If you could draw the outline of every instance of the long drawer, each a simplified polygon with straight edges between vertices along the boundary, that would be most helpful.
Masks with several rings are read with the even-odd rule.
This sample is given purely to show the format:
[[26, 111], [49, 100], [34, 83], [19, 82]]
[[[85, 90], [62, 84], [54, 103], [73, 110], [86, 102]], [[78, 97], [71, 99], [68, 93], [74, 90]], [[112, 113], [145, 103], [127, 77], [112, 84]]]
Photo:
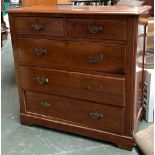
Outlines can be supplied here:
[[93, 39], [93, 41], [101, 39], [116, 40], [126, 40], [126, 29], [127, 21], [124, 19], [105, 19], [87, 19], [69, 18], [67, 21], [67, 27], [68, 37], [71, 39], [78, 38], [89, 39]]
[[15, 20], [15, 24], [16, 34], [27, 35], [36, 35], [36, 36], [40, 35], [47, 36], [60, 37], [64, 37], [65, 32], [64, 31], [64, 22], [63, 18], [52, 18], [34, 17], [16, 17]]
[[124, 100], [125, 96], [124, 92], [125, 86], [125, 79], [123, 78], [119, 78], [99, 76], [95, 75], [72, 72], [63, 71], [51, 69], [47, 69], [31, 67], [25, 67], [21, 66], [20, 69], [22, 88], [47, 93], [56, 94], [70, 97], [82, 99], [87, 100], [114, 105], [120, 106], [124, 106]]
[[75, 70], [78, 69], [92, 71], [107, 72], [109, 73], [124, 74], [125, 63], [125, 59], [126, 47], [123, 45], [108, 44], [96, 43], [91, 43], [72, 42], [58, 41], [42, 39], [25, 39], [19, 38], [18, 41], [18, 47], [19, 59], [20, 63], [28, 65], [47, 67], [67, 68]]
[[90, 102], [86, 102], [84, 101], [67, 98], [50, 95], [43, 94], [31, 92], [26, 92], [26, 98], [25, 96], [26, 102], [26, 112], [40, 115], [40, 117], [46, 116], [50, 116], [51, 117], [65, 120], [83, 125], [89, 127], [96, 129], [98, 129], [112, 132], [120, 134], [123, 134], [124, 128], [124, 110], [123, 108], [119, 108], [108, 106], [97, 104]]

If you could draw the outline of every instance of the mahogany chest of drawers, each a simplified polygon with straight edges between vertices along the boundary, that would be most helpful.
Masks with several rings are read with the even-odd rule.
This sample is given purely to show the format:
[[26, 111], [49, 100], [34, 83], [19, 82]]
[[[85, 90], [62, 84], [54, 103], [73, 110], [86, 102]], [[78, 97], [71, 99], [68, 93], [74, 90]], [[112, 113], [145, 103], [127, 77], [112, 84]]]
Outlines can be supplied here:
[[143, 61], [145, 49], [145, 41], [148, 13], [150, 6], [143, 6], [135, 7], [125, 6], [91, 7], [87, 6], [83, 7], [67, 6], [38, 6], [36, 7], [27, 7], [14, 10], [8, 10], [9, 14], [11, 30], [13, 49], [19, 93], [20, 103], [20, 109], [21, 123], [28, 125], [39, 125], [52, 128], [77, 134], [111, 142], [121, 148], [130, 150], [134, 143], [133, 135], [140, 121], [142, 114], [143, 73]]

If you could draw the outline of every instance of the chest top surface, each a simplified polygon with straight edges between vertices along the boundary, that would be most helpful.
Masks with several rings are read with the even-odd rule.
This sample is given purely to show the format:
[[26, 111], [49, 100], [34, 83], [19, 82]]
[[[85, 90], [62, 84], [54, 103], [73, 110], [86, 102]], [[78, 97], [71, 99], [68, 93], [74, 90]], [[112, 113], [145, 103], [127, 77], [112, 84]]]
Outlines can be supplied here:
[[40, 13], [57, 14], [97, 14], [95, 15], [99, 14], [104, 15], [104, 14], [117, 15], [139, 15], [151, 9], [151, 6], [146, 6], [148, 5], [142, 6], [121, 5], [109, 6], [82, 6], [64, 5], [56, 5], [52, 6], [42, 5], [40, 6], [24, 7], [16, 9], [12, 9], [7, 11], [9, 13]]

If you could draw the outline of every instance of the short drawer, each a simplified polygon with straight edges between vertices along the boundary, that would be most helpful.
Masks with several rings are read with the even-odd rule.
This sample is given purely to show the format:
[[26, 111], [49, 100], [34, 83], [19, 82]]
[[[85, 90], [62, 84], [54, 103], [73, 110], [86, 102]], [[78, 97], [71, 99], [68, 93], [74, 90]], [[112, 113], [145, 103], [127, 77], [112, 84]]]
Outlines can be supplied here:
[[19, 38], [18, 41], [18, 45], [19, 59], [20, 63], [28, 65], [58, 68], [62, 68], [76, 70], [85, 70], [99, 72], [103, 72], [119, 74], [124, 74], [126, 46], [125, 45], [105, 44], [101, 43], [71, 42], [59, 41], [40, 39], [23, 39]]
[[38, 93], [30, 92], [26, 92], [26, 97], [25, 95], [26, 101], [26, 111], [29, 113], [37, 114], [41, 117], [45, 116], [49, 116], [53, 118], [57, 118], [62, 120], [66, 120], [70, 122], [71, 123], [73, 122], [78, 124], [84, 126], [96, 129], [103, 130], [120, 134], [123, 134], [124, 128], [124, 109], [122, 108], [118, 108], [110, 106], [102, 105], [91, 102], [89, 102], [78, 100], [62, 97], [54, 96]]
[[16, 34], [29, 35], [43, 35], [57, 37], [63, 37], [64, 35], [64, 20], [61, 18], [51, 18], [33, 17], [16, 17], [15, 20], [15, 26]]
[[20, 69], [22, 88], [25, 89], [43, 92], [46, 93], [55, 94], [76, 98], [93, 101], [102, 103], [103, 104], [108, 104], [120, 106], [124, 106], [124, 101], [125, 83], [125, 79], [123, 78], [110, 77], [93, 75], [74, 72], [63, 71], [52, 69], [48, 69], [32, 67], [22, 67], [21, 65]]
[[79, 19], [69, 18], [67, 22], [67, 27], [68, 37], [71, 38], [77, 38], [90, 39], [97, 40], [101, 39], [118, 40], [126, 40], [126, 20], [120, 19]]

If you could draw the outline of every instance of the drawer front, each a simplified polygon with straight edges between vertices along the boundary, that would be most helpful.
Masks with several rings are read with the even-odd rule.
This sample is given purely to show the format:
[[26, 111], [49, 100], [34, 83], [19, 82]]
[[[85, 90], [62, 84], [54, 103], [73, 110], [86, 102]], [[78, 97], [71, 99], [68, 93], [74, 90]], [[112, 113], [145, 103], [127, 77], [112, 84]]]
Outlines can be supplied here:
[[34, 17], [16, 17], [15, 20], [15, 24], [16, 34], [31, 35], [42, 35], [58, 37], [64, 37], [64, 22], [62, 18], [50, 18]]
[[68, 19], [67, 26], [68, 37], [71, 38], [85, 38], [83, 39], [92, 38], [93, 40], [96, 39], [107, 39], [112, 40], [110, 39], [119, 40], [126, 40], [126, 20], [120, 19], [76, 19], [70, 18], [72, 19]]
[[72, 42], [56, 41], [40, 39], [18, 39], [18, 45], [19, 59], [21, 63], [25, 64], [29, 64], [35, 66], [43, 66], [61, 68], [77, 69], [93, 71], [105, 72], [112, 73], [120, 74], [124, 74], [125, 56], [126, 47], [122, 45], [107, 44], [97, 43], [86, 43]]
[[102, 105], [84, 101], [67, 98], [42, 94], [38, 93], [28, 92], [26, 94], [26, 111], [32, 113], [48, 116], [69, 121], [83, 125], [89, 127], [102, 130], [123, 134], [124, 126], [124, 109], [122, 108], [117, 108], [109, 106]]
[[31, 67], [20, 67], [20, 70], [22, 86], [25, 89], [33, 90], [48, 93], [61, 95], [76, 98], [93, 101], [103, 103], [115, 105], [120, 106], [124, 106], [124, 98], [125, 80], [122, 78], [114, 78], [110, 77], [98, 76], [95, 75], [78, 73], [74, 72], [60, 71], [52, 69], [46, 69]]

